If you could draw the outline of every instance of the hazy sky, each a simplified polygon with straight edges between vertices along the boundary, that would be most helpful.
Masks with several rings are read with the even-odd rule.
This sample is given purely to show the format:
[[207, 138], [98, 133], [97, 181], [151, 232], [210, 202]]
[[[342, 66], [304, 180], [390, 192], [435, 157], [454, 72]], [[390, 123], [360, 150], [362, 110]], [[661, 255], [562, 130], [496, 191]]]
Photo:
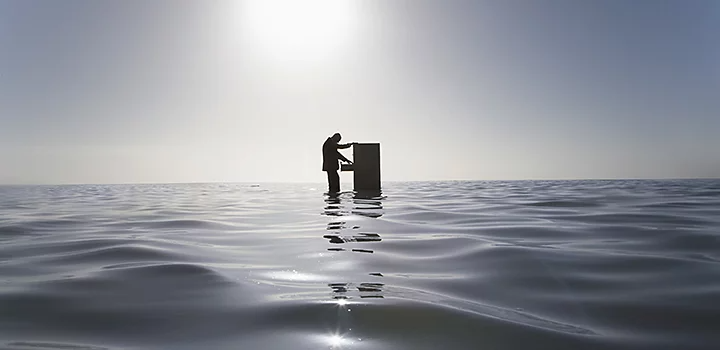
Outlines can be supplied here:
[[627, 178], [720, 177], [720, 1], [667, 0], [382, 0], [198, 1], [0, 0], [0, 183], [117, 183], [140, 182], [323, 182], [321, 146], [326, 137], [339, 130], [346, 141], [381, 142], [383, 180]]

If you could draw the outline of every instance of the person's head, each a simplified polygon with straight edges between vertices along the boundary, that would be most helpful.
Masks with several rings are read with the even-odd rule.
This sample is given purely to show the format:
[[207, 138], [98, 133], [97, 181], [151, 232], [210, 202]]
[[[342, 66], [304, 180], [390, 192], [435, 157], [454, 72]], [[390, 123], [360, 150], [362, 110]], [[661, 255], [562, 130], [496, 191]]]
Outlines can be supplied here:
[[332, 137], [331, 139], [335, 142], [336, 142], [336, 143], [340, 141], [342, 137], [340, 133], [335, 133]]

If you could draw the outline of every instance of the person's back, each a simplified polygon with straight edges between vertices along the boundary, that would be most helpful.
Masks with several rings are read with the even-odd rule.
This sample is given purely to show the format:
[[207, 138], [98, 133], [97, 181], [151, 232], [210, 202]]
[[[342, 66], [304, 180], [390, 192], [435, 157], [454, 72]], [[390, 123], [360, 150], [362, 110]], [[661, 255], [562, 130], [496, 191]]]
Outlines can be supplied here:
[[338, 165], [337, 148], [338, 148], [337, 141], [336, 143], [331, 136], [324, 142], [322, 149], [323, 157], [323, 162], [322, 171], [331, 171], [339, 169]]

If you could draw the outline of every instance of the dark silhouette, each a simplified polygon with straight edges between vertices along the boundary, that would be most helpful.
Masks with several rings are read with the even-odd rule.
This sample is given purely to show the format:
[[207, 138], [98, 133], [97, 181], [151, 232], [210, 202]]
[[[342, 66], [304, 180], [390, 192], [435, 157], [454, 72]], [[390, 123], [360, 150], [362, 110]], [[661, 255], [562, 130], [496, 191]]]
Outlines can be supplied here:
[[340, 185], [338, 171], [339, 168], [338, 159], [351, 164], [353, 163], [340, 153], [337, 149], [345, 149], [350, 147], [355, 143], [342, 144], [338, 144], [342, 137], [339, 133], [335, 133], [334, 135], [328, 138], [324, 143], [322, 148], [323, 156], [323, 165], [322, 170], [327, 172], [328, 182], [328, 189], [330, 193], [336, 193], [340, 191]]
[[[321, 215], [326, 215], [331, 218], [326, 227], [327, 234], [322, 237], [328, 239], [331, 246], [326, 249], [334, 254], [345, 254], [350, 253], [367, 255], [375, 253], [370, 244], [381, 244], [382, 238], [379, 233], [363, 232], [362, 227], [342, 218], [360, 215], [376, 218], [383, 215], [383, 202], [386, 198], [380, 190], [365, 190], [359, 191], [355, 190], [351, 193], [343, 193], [331, 192], [326, 195], [324, 211]], [[359, 298], [363, 299], [384, 298], [386, 284], [377, 282], [385, 276], [381, 273], [376, 271], [368, 271], [367, 274], [371, 280], [366, 282], [360, 281], [356, 282], [332, 283], [327, 284], [332, 290], [332, 298], [340, 305], [345, 305], [349, 300]], [[337, 159], [332, 162], [337, 163]]]

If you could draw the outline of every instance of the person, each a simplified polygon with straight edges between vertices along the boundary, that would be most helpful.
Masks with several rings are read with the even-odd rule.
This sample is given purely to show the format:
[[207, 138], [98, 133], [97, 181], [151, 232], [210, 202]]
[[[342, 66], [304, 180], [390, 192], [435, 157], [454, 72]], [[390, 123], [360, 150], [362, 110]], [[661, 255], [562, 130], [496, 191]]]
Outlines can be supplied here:
[[336, 193], [340, 191], [340, 185], [338, 171], [339, 168], [338, 159], [351, 164], [353, 163], [340, 153], [337, 149], [345, 149], [350, 147], [356, 143], [338, 144], [342, 137], [339, 133], [336, 133], [332, 136], [327, 138], [327, 139], [323, 144], [322, 150], [323, 156], [323, 165], [322, 170], [327, 172], [328, 182], [328, 189], [330, 193]]

